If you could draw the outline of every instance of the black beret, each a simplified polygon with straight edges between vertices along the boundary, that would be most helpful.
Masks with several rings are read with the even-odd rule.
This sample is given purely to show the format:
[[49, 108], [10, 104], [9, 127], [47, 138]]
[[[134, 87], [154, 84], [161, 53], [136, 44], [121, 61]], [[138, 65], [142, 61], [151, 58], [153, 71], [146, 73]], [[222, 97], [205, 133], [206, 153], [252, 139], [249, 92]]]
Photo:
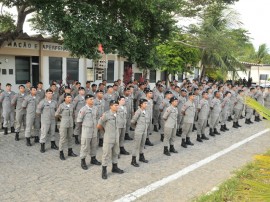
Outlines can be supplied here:
[[179, 100], [174, 96], [170, 99], [170, 103], [171, 103], [176, 100]]
[[173, 94], [172, 93], [171, 91], [167, 91], [166, 90], [165, 95], [169, 94]]
[[94, 96], [90, 94], [88, 94], [85, 96], [85, 100], [87, 100], [89, 98], [94, 98]]
[[101, 93], [99, 92], [103, 93], [105, 93], [101, 90], [99, 88], [96, 92], [97, 93]]
[[84, 87], [79, 87], [78, 90], [85, 90]]
[[143, 104], [144, 102], [148, 102], [148, 100], [144, 99], [140, 99], [139, 101], [139, 105]]

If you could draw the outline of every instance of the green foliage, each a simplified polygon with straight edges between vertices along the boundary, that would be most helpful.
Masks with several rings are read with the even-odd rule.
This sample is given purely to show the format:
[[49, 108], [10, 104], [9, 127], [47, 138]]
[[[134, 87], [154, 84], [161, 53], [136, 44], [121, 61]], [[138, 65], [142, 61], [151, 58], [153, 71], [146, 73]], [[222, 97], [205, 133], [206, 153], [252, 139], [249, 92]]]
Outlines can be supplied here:
[[8, 13], [3, 13], [5, 14], [0, 15], [0, 28], [1, 32], [7, 33], [6, 32], [15, 30], [15, 27], [16, 29], [14, 22], [15, 24], [15, 20], [14, 20], [12, 15]]

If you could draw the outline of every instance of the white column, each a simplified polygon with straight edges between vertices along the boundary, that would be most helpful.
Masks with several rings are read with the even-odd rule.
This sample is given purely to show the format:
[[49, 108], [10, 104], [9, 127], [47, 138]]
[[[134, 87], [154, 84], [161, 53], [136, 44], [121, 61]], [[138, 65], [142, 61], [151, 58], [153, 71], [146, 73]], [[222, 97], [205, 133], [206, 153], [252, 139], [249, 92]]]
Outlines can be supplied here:
[[[46, 89], [50, 87], [49, 78], [49, 57], [47, 56], [43, 56], [43, 59], [41, 61], [44, 63], [42, 64], [44, 68], [41, 68], [40, 70], [42, 75], [41, 79], [42, 78], [43, 85], [44, 89]], [[45, 68], [46, 67], [48, 68]]]
[[83, 58], [81, 59], [79, 59], [79, 81], [81, 82], [82, 86], [85, 86], [86, 80], [86, 71], [85, 62]]

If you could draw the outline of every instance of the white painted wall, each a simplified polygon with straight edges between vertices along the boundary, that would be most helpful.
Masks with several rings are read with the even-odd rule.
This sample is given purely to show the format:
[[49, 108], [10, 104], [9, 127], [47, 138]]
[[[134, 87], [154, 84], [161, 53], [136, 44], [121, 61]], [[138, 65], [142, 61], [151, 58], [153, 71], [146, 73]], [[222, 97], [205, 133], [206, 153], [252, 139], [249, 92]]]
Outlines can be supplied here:
[[[13, 91], [17, 91], [19, 84], [16, 85], [15, 80], [15, 56], [1, 56], [0, 54], [0, 70], [1, 68], [0, 75], [0, 82], [2, 85], [2, 89], [6, 89], [5, 88], [6, 83], [11, 83]], [[2, 75], [2, 69], [6, 69], [7, 72], [6, 75]], [[13, 75], [9, 75], [9, 69], [13, 69]]]

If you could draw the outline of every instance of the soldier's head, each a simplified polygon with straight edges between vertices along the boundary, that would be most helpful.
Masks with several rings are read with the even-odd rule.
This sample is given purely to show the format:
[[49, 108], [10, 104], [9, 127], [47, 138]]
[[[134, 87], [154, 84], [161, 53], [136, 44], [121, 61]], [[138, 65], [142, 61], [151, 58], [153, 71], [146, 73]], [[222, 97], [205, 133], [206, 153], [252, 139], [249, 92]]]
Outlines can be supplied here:
[[224, 95], [225, 97], [229, 97], [230, 99], [231, 95], [231, 92], [230, 91], [226, 91]]
[[118, 79], [117, 81], [119, 86], [120, 85], [121, 85], [122, 82], [121, 79]]
[[89, 90], [91, 83], [90, 81], [86, 81], [86, 88], [88, 88]]
[[37, 92], [37, 88], [33, 86], [31, 87], [30, 88], [30, 92], [32, 96], [35, 96]]
[[163, 85], [159, 84], [157, 86], [158, 91], [162, 93], [164, 90], [164, 89]]
[[207, 100], [208, 100], [208, 93], [205, 91], [202, 92], [202, 97]]
[[170, 100], [171, 105], [175, 107], [178, 105], [178, 99], [176, 97], [172, 97]]
[[180, 91], [180, 87], [179, 86], [175, 86], [175, 89], [174, 89], [178, 94]]
[[66, 86], [64, 87], [65, 93], [71, 93], [71, 88], [69, 86]]
[[116, 100], [111, 100], [110, 103], [110, 110], [113, 112], [117, 112], [119, 104]]
[[96, 92], [96, 96], [98, 99], [102, 99], [104, 95], [104, 92], [101, 90], [97, 90]]
[[182, 97], [186, 97], [187, 95], [187, 91], [185, 89], [181, 89], [181, 95]]
[[96, 84], [92, 84], [91, 87], [92, 91], [95, 92], [96, 92], [97, 86]]
[[79, 87], [78, 89], [79, 95], [84, 96], [85, 95], [85, 91], [84, 87]]
[[110, 85], [108, 85], [107, 88], [107, 93], [112, 94], [113, 92], [114, 91], [112, 86]]
[[153, 91], [149, 89], [147, 89], [143, 92], [145, 92], [147, 98], [150, 99], [153, 97]]
[[198, 88], [194, 88], [194, 93], [196, 96], [199, 95], [199, 89]]
[[119, 96], [117, 100], [120, 106], [126, 105], [125, 104], [125, 97], [123, 96]]
[[126, 97], [130, 96], [131, 93], [130, 88], [124, 88], [124, 94]]
[[165, 98], [169, 99], [170, 100], [173, 95], [171, 91], [166, 91], [165, 94]]
[[65, 93], [64, 96], [65, 103], [69, 104], [70, 102], [71, 104], [72, 98], [72, 97], [70, 93]]
[[105, 87], [107, 84], [107, 80], [103, 79], [102, 82], [104, 85]]
[[56, 84], [52, 83], [50, 89], [51, 87], [51, 89], [53, 92], [56, 91]]
[[143, 82], [142, 82], [140, 84], [139, 82], [139, 87], [142, 91], [145, 87], [145, 83]]
[[131, 95], [134, 91], [134, 86], [132, 85], [129, 86], [130, 90]]
[[43, 87], [43, 83], [42, 82], [38, 82], [37, 87], [38, 89], [42, 89]]
[[214, 94], [214, 95], [218, 100], [220, 97], [220, 92], [219, 91], [215, 91]]
[[251, 93], [255, 93], [255, 88], [251, 87], [250, 90]]
[[194, 100], [196, 96], [193, 92], [190, 92], [189, 95], [189, 100], [194, 101]]
[[99, 89], [103, 91], [104, 91], [105, 85], [103, 83], [99, 83]]
[[26, 86], [29, 90], [31, 86], [31, 82], [29, 81], [26, 82]]
[[116, 91], [118, 91], [118, 85], [116, 84], [113, 85], [113, 90]]
[[86, 104], [89, 106], [93, 106], [94, 102], [94, 96], [90, 94], [87, 94], [85, 97]]
[[139, 102], [139, 107], [143, 110], [145, 110], [147, 108], [148, 102], [146, 99], [140, 99]]
[[239, 90], [238, 93], [240, 96], [244, 96], [244, 91], [243, 90]]
[[6, 86], [6, 91], [11, 91], [11, 89], [12, 85], [9, 83], [7, 83]]
[[46, 98], [50, 100], [52, 99], [53, 94], [53, 90], [49, 89], [47, 89], [46, 92]]
[[24, 85], [20, 85], [19, 88], [20, 93], [24, 93], [25, 91], [25, 86]]
[[81, 83], [77, 81], [75, 85], [78, 90], [80, 86], [81, 88]]

